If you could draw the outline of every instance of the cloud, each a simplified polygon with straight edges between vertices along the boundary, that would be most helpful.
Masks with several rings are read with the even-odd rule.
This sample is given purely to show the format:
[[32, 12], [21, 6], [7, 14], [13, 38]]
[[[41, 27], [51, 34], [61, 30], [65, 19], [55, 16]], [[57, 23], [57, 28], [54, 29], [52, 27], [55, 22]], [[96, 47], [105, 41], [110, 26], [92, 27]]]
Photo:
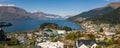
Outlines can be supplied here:
[[16, 6], [13, 4], [0, 4], [0, 6]]

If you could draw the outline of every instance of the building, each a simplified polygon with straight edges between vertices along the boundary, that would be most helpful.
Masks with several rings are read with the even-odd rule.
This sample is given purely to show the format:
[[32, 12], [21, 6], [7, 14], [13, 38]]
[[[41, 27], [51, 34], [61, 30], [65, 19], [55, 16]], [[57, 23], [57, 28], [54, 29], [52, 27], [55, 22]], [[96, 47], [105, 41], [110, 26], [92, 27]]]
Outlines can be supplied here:
[[[77, 42], [76, 40], [75, 47], [76, 48], [96, 48], [99, 44], [100, 46], [101, 42], [100, 44], [94, 40], [78, 40]], [[104, 45], [103, 43], [102, 45]]]
[[67, 32], [64, 30], [57, 30], [58, 34], [65, 34]]
[[75, 41], [71, 40], [63, 40], [60, 42], [64, 43], [64, 48], [70, 48], [71, 45], [73, 48], [75, 48], [73, 46], [75, 45]]
[[36, 45], [42, 48], [64, 48], [64, 44], [61, 42], [60, 41], [56, 42], [50, 42], [49, 41], [45, 42], [39, 43]]
[[117, 34], [113, 32], [105, 32], [104, 34], [108, 36], [109, 36], [112, 35], [110, 36]]

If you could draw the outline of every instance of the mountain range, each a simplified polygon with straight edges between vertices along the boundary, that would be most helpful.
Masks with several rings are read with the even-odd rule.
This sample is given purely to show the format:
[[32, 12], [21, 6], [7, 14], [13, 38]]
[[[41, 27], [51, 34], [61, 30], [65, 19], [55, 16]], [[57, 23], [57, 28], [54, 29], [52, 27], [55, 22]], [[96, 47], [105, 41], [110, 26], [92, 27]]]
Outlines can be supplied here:
[[101, 23], [114, 24], [120, 24], [120, 7], [106, 14], [99, 16], [88, 18], [87, 21], [93, 21], [95, 23]]
[[0, 5], [0, 20], [27, 20], [36, 19], [40, 20], [53, 19], [63, 19], [62, 16], [57, 15], [53, 14], [43, 13], [45, 12], [38, 12], [40, 11], [32, 13], [28, 12], [25, 10], [21, 8], [14, 6], [8, 5], [10, 6], [4, 5]]
[[21, 20], [25, 19], [26, 20], [31, 18], [29, 17], [31, 14], [23, 9], [12, 6], [0, 6], [0, 20], [16, 20], [17, 18], [17, 20], [21, 19]]
[[[84, 12], [72, 17], [68, 18], [68, 20], [71, 20], [71, 21], [80, 21], [83, 20], [84, 17], [87, 20], [89, 19], [89, 20], [94, 20], [95, 21], [95, 20], [98, 20], [99, 21], [99, 20], [106, 19], [107, 20], [107, 18], [111, 19], [111, 20], [114, 20], [112, 19], [113, 17], [118, 17], [118, 18], [115, 18], [117, 19], [120, 18], [120, 16], [119, 17], [118, 16], [115, 16], [116, 14], [118, 15], [117, 12], [120, 12], [120, 11], [117, 11], [117, 10], [120, 10], [118, 9], [120, 7], [120, 2], [114, 2], [114, 3], [111, 3], [103, 7], [100, 7], [100, 8], [96, 8], [89, 11]], [[111, 15], [112, 13], [113, 15]], [[113, 12], [111, 13], [111, 12]], [[110, 18], [110, 17], [112, 17]], [[117, 11], [117, 12], [116, 12]], [[114, 14], [113, 13], [114, 13]], [[105, 18], [104, 18], [105, 17]], [[81, 18], [82, 18], [82, 19]], [[99, 19], [98, 19], [99, 18]]]
[[[97, 21], [104, 20], [105, 20], [110, 17], [112, 18], [117, 17], [118, 17], [117, 19], [120, 20], [118, 18], [120, 17], [117, 16], [119, 16], [118, 13], [119, 13], [119, 9], [118, 9], [120, 6], [120, 2], [113, 2], [115, 3], [111, 3], [105, 6], [93, 9], [79, 14], [71, 17], [65, 16], [64, 17], [59, 15], [51, 14], [46, 13], [38, 11], [36, 12], [31, 13], [26, 11], [26, 10], [23, 9], [12, 5], [7, 5], [9, 6], [4, 5], [0, 5], [0, 20], [27, 20], [36, 19], [40, 20], [53, 19], [64, 19], [68, 18], [68, 19], [68, 20], [75, 21], [90, 20], [94, 20], [94, 22], [97, 18]], [[116, 20], [112, 19], [110, 20], [114, 21]], [[111, 15], [112, 13], [112, 17]], [[108, 22], [107, 20], [106, 22]], [[118, 24], [118, 21], [117, 22]]]

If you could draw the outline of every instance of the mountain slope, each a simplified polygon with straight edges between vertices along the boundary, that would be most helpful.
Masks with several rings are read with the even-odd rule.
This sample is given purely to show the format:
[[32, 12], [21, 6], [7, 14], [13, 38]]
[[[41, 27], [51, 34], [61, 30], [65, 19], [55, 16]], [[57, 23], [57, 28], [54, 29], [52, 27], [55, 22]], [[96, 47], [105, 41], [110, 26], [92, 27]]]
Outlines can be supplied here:
[[0, 3], [0, 20], [28, 20], [35, 19], [39, 20], [37, 19], [42, 20], [55, 19], [62, 19], [62, 17], [58, 15], [50, 14], [42, 12], [36, 12], [32, 13], [28, 12], [25, 10], [21, 8], [15, 6], [7, 5], [1, 5]]
[[31, 18], [28, 16], [32, 15], [23, 9], [13, 6], [0, 6], [0, 20], [26, 20]]
[[90, 20], [96, 23], [103, 23], [116, 24], [120, 24], [120, 8], [118, 8], [116, 9], [111, 12], [98, 17], [87, 18], [89, 19], [86, 20]]
[[118, 8], [119, 6], [120, 8], [120, 2], [114, 2], [116, 3], [111, 3], [106, 6], [94, 9], [91, 10], [87, 12], [84, 12], [75, 16], [69, 18], [68, 20], [76, 21], [76, 19], [83, 18], [89, 18], [103, 15], [112, 11]]

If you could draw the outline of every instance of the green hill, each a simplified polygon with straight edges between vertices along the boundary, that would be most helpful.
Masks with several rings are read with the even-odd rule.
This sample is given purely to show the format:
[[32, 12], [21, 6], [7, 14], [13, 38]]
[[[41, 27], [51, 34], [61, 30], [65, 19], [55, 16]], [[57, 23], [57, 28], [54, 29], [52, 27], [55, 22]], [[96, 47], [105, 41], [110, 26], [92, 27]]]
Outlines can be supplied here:
[[118, 8], [108, 13], [101, 16], [93, 17], [86, 19], [89, 20], [90, 20], [94, 22], [95, 23], [103, 23], [116, 24], [120, 24], [120, 8]]

